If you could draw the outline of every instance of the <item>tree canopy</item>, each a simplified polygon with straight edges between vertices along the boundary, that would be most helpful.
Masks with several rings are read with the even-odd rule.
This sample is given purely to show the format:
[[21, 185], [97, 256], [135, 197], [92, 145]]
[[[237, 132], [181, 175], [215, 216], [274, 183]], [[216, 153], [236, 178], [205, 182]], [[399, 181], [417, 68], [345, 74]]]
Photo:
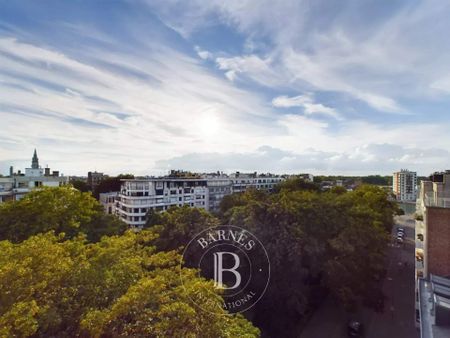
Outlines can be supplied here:
[[[114, 216], [104, 214], [102, 207], [89, 193], [81, 192], [71, 187], [49, 188], [34, 191], [18, 201], [0, 204], [0, 337], [53, 336], [63, 337], [86, 336], [92, 337], [131, 336], [162, 337], [258, 337], [260, 331], [241, 315], [217, 316], [199, 309], [191, 300], [202, 299], [203, 307], [213, 306], [216, 313], [220, 295], [209, 280], [199, 277], [196, 270], [180, 268], [180, 250], [197, 234], [206, 228], [222, 224], [232, 224], [248, 229], [260, 240], [266, 249], [271, 263], [271, 279], [265, 295], [248, 314], [256, 326], [271, 336], [294, 337], [298, 335], [297, 328], [325, 295], [330, 294], [350, 309], [360, 302], [375, 307], [374, 300], [383, 296], [378, 282], [385, 273], [385, 253], [388, 236], [393, 226], [393, 216], [399, 212], [398, 205], [388, 200], [386, 191], [372, 185], [363, 185], [351, 192], [338, 188], [323, 192], [304, 182], [294, 179], [281, 184], [274, 193], [253, 190], [224, 197], [220, 207], [219, 218], [202, 209], [176, 206], [162, 213], [149, 211], [145, 229], [140, 232], [124, 232], [126, 225]], [[181, 286], [180, 273], [188, 282]]]
[[89, 241], [97, 241], [104, 235], [121, 234], [126, 228], [126, 224], [113, 216], [105, 214], [101, 205], [90, 193], [82, 192], [69, 186], [53, 188], [46, 187], [30, 192], [18, 201], [11, 201], [0, 204], [0, 239], [6, 239], [16, 242], [22, 241], [33, 235], [53, 230], [57, 233], [64, 233], [69, 239], [81, 232], [85, 233]]
[[[148, 230], [136, 233], [130, 231], [121, 236], [104, 237], [98, 243], [88, 243], [82, 234], [68, 240], [51, 232], [37, 235], [17, 244], [0, 240], [0, 337], [47, 337], [51, 336], [66, 337], [86, 336], [93, 337], [245, 337], [259, 337], [259, 330], [240, 315], [217, 315], [199, 309], [192, 300], [201, 297], [203, 308], [214, 307], [211, 312], [218, 312], [214, 298], [220, 297], [211, 282], [198, 277], [194, 270], [179, 268], [180, 257], [174, 252], [157, 252], [152, 243], [157, 236]], [[181, 286], [180, 273], [185, 275], [185, 283]], [[213, 299], [210, 304], [204, 299]]]
[[309, 189], [295, 182], [288, 182], [275, 194], [256, 194], [250, 192], [224, 200], [222, 211], [222, 220], [249, 229], [264, 245], [270, 258], [272, 270], [270, 285], [265, 296], [254, 308], [254, 324], [273, 335], [288, 337], [296, 335], [296, 326], [325, 294], [330, 293], [349, 309], [360, 301], [372, 305], [373, 294], [382, 295], [379, 282], [384, 273], [384, 257], [389, 232], [393, 225], [393, 215], [399, 212], [396, 204], [388, 201], [385, 191], [375, 186], [362, 186], [353, 192], [337, 191], [321, 192]]

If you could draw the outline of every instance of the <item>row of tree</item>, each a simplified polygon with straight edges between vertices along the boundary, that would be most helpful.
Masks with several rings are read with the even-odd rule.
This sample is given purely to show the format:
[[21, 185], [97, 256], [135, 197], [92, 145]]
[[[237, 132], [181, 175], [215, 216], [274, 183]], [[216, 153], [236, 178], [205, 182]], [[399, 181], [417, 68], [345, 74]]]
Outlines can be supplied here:
[[[180, 250], [201, 230], [219, 224], [233, 224], [246, 228], [258, 237], [267, 250], [272, 268], [271, 280], [265, 295], [247, 315], [255, 325], [272, 337], [289, 337], [297, 335], [296, 329], [326, 294], [331, 294], [350, 309], [360, 301], [373, 306], [382, 295], [377, 282], [384, 275], [384, 254], [389, 232], [393, 225], [393, 215], [398, 212], [397, 206], [387, 200], [385, 191], [373, 186], [362, 186], [352, 193], [338, 187], [326, 192], [318, 191], [315, 186], [294, 178], [283, 183], [271, 194], [254, 190], [224, 197], [219, 215], [214, 216], [204, 210], [186, 207], [173, 208], [163, 213], [149, 212], [145, 231], [139, 233], [127, 232], [122, 222], [112, 216], [104, 215], [100, 205], [90, 194], [67, 187], [40, 190], [31, 193], [19, 201], [0, 204], [0, 289], [0, 336], [111, 336], [256, 337], [260, 331], [242, 316], [215, 316], [199, 310], [188, 298], [201, 294], [211, 298], [212, 283], [197, 277], [192, 270], [179, 268]], [[192, 283], [185, 289], [180, 286], [179, 273], [188, 274]]]
[[[173, 235], [169, 225], [139, 232], [126, 231], [123, 222], [111, 216], [104, 215], [101, 206], [91, 195], [69, 187], [43, 189], [32, 192], [19, 201], [0, 204], [0, 327], [0, 337], [239, 337], [259, 337], [260, 331], [241, 315], [228, 315], [216, 305], [220, 296], [212, 282], [198, 277], [197, 271], [180, 267], [181, 256], [175, 251], [160, 249], [169, 247], [166, 239]], [[182, 222], [196, 222], [196, 217], [213, 217], [204, 213], [193, 210], [190, 220], [188, 214]], [[201, 310], [196, 305], [196, 298], [203, 305]], [[185, 283], [181, 285], [180, 273]], [[224, 315], [215, 315], [219, 310]]]

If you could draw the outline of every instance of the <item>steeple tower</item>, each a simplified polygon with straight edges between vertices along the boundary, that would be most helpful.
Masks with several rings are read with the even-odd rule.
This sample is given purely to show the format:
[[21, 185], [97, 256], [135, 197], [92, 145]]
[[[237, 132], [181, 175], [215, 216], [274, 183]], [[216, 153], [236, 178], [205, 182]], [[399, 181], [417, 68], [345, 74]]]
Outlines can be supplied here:
[[37, 155], [36, 149], [35, 148], [34, 153], [32, 160], [32, 164], [31, 168], [34, 169], [39, 169], [39, 161]]

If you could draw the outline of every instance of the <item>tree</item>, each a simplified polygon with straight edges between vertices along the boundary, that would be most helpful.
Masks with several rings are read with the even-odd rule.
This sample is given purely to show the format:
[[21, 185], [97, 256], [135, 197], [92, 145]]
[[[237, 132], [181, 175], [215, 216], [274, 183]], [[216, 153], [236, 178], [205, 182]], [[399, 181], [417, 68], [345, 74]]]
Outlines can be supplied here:
[[16, 242], [22, 241], [33, 235], [53, 230], [58, 234], [63, 232], [69, 239], [81, 232], [85, 233], [90, 241], [97, 241], [104, 235], [110, 235], [122, 233], [126, 228], [126, 224], [114, 216], [105, 214], [100, 203], [94, 199], [90, 193], [84, 193], [69, 186], [50, 188], [46, 187], [31, 192], [18, 201], [12, 201], [0, 204], [0, 239], [6, 239]]
[[397, 210], [396, 204], [388, 201], [386, 193], [376, 186], [363, 186], [352, 192], [335, 189], [328, 192], [320, 192], [303, 189], [294, 183], [276, 193], [268, 196], [245, 194], [233, 199], [223, 214], [223, 220], [248, 229], [262, 242], [268, 253], [271, 264], [271, 278], [270, 285], [264, 297], [254, 308], [254, 323], [274, 336], [292, 337], [297, 335], [296, 327], [314, 307], [324, 294], [329, 293], [341, 301], [344, 306], [350, 308], [361, 300], [368, 304], [373, 304], [372, 294], [381, 294], [380, 286], [376, 283], [384, 273], [384, 258], [388, 236], [393, 223], [393, 216]]
[[100, 193], [120, 191], [122, 182], [120, 181], [123, 179], [133, 179], [135, 175], [129, 174], [121, 174], [115, 177], [107, 177], [102, 180], [95, 188], [93, 192], [94, 197], [99, 200], [99, 195]]
[[311, 182], [308, 182], [301, 178], [297, 177], [293, 178], [291, 178], [286, 180], [279, 183], [275, 189], [275, 192], [278, 192], [282, 190], [291, 191], [307, 190], [310, 191], [319, 191], [320, 187], [316, 184]]
[[74, 180], [70, 180], [72, 181], [70, 182], [74, 188], [82, 192], [86, 192], [90, 191], [90, 187], [85, 181], [78, 179]]
[[[260, 331], [239, 315], [227, 316], [215, 315], [200, 309], [192, 300], [201, 297], [203, 307], [225, 315], [224, 310], [216, 307], [221, 298], [211, 282], [198, 278], [195, 270], [179, 269], [180, 256], [174, 252], [157, 252], [153, 242], [157, 236], [148, 230], [136, 233], [130, 231], [121, 236], [104, 237], [98, 243], [88, 243], [83, 235], [68, 240], [51, 232], [37, 235], [17, 244], [0, 240], [0, 336], [11, 337], [46, 337], [50, 336], [67, 337], [83, 336], [98, 337], [128, 337], [132, 336], [161, 337], [258, 337]], [[180, 273], [185, 275], [186, 284], [181, 285]]]
[[197, 208], [193, 208], [186, 205], [180, 207], [173, 207], [166, 211], [167, 212], [159, 213], [151, 210], [148, 215], [145, 227], [153, 229], [160, 236], [155, 242], [159, 250], [175, 250], [184, 246], [201, 231], [210, 227], [216, 226], [220, 224], [219, 220], [203, 209]]

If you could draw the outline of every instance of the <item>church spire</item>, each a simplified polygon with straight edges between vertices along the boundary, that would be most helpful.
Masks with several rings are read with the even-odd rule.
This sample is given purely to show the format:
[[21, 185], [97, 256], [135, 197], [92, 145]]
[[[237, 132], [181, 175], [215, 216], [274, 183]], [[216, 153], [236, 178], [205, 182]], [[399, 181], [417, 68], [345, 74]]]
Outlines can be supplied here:
[[38, 169], [39, 167], [39, 161], [37, 155], [36, 149], [34, 149], [34, 154], [32, 160], [32, 164], [31, 168], [34, 169]]

